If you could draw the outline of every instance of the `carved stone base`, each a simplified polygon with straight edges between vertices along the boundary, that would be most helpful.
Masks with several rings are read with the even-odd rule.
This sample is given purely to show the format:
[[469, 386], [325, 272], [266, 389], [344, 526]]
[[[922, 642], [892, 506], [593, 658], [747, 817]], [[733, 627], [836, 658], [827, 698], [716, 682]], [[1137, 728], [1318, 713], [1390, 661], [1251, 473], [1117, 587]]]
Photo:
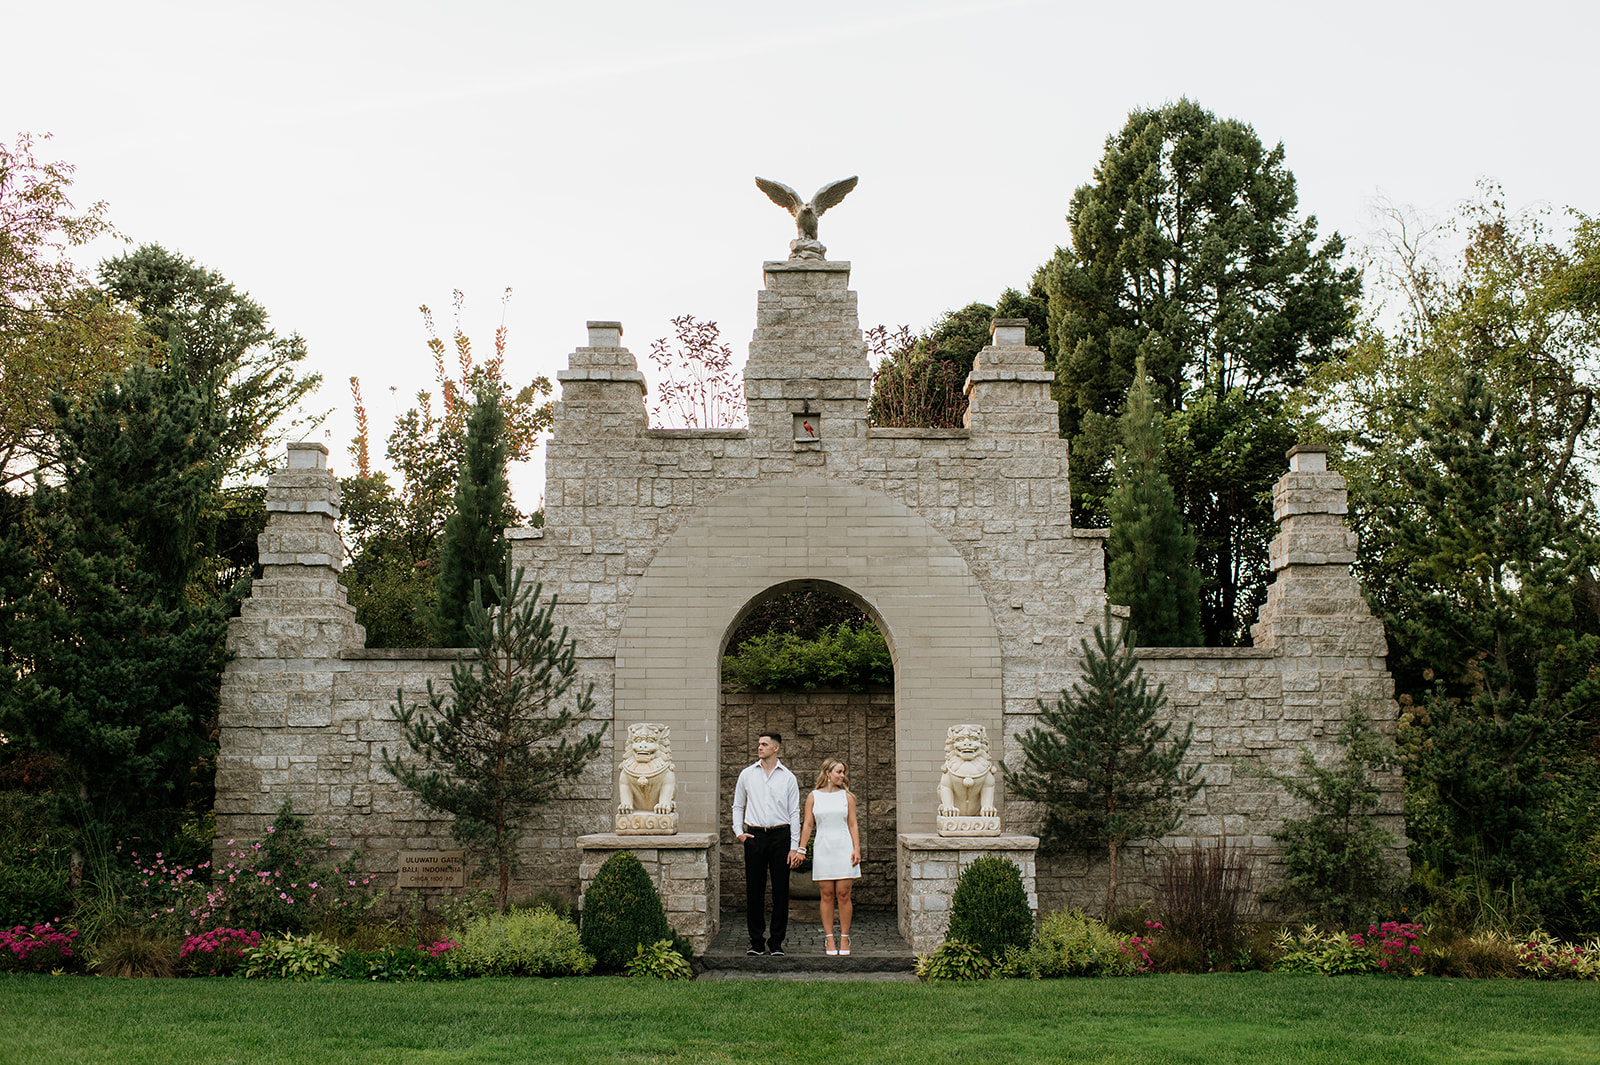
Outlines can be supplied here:
[[676, 812], [663, 814], [646, 811], [634, 811], [630, 813], [616, 815], [615, 830], [616, 835], [675, 835], [678, 830], [678, 816]]
[[998, 836], [1001, 832], [1001, 820], [999, 816], [938, 816], [937, 821], [937, 834], [942, 837], [965, 837]]
[[942, 943], [949, 925], [951, 902], [962, 871], [984, 855], [1000, 855], [1018, 865], [1030, 908], [1037, 918], [1038, 907], [1035, 858], [1040, 838], [1010, 835], [977, 839], [954, 839], [928, 834], [899, 834], [897, 882], [900, 931], [916, 954], [929, 954]]
[[826, 247], [815, 239], [799, 238], [790, 242], [790, 260], [824, 261], [826, 257]]

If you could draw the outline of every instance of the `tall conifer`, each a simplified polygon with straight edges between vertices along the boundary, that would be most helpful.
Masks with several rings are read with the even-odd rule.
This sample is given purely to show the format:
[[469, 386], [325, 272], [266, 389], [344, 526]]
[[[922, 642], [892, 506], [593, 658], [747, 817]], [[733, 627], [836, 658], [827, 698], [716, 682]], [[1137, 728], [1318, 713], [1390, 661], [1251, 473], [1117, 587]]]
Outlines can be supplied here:
[[5, 555], [32, 570], [7, 598], [3, 621], [11, 692], [0, 709], [0, 727], [20, 734], [56, 760], [66, 784], [56, 790], [64, 820], [77, 831], [76, 874], [84, 857], [103, 860], [110, 840], [169, 829], [190, 798], [185, 787], [207, 784], [205, 766], [217, 705], [227, 619], [245, 581], [223, 597], [197, 593], [207, 583], [204, 509], [217, 487], [216, 421], [180, 371], [139, 366], [78, 407], [56, 397], [63, 479], [59, 487], [42, 486], [35, 496], [32, 529], [11, 526]]
[[497, 585], [490, 582], [489, 577], [499, 578], [507, 572], [509, 553], [503, 530], [517, 518], [511, 503], [507, 474], [508, 444], [500, 385], [489, 379], [480, 382], [468, 419], [465, 449], [456, 486], [454, 510], [446, 521], [440, 556], [433, 627], [436, 645], [448, 648], [468, 645], [466, 626], [475, 585], [482, 588], [486, 606], [498, 604]]
[[1106, 595], [1111, 602], [1129, 607], [1132, 639], [1144, 646], [1195, 646], [1201, 642], [1199, 614], [1199, 573], [1194, 567], [1195, 538], [1186, 526], [1161, 463], [1164, 449], [1162, 419], [1153, 401], [1141, 356], [1121, 421], [1121, 443], [1114, 462], [1113, 487], [1108, 503], [1111, 525], [1108, 546], [1109, 569]]

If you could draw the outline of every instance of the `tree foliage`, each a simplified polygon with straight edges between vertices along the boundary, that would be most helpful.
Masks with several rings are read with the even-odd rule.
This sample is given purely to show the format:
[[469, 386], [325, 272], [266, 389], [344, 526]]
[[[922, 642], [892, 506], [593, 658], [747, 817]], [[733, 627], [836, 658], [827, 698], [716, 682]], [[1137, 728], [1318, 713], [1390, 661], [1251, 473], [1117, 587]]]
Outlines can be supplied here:
[[1043, 807], [1042, 844], [1047, 851], [1106, 849], [1110, 861], [1104, 913], [1113, 914], [1117, 899], [1119, 850], [1131, 840], [1160, 837], [1181, 823], [1182, 808], [1204, 785], [1196, 767], [1182, 765], [1194, 730], [1191, 722], [1181, 737], [1168, 740], [1172, 725], [1156, 723], [1167, 699], [1162, 685], [1152, 692], [1129, 643], [1126, 629], [1117, 632], [1108, 608], [1103, 624], [1094, 628], [1094, 644], [1080, 640], [1085, 675], [1051, 705], [1038, 700], [1040, 722], [1017, 737], [1024, 758], [1021, 769], [1005, 768], [1012, 794]]
[[861, 691], [871, 686], [893, 684], [893, 663], [885, 639], [876, 626], [869, 621], [857, 628], [845, 623], [809, 638], [790, 632], [770, 632], [747, 639], [723, 661], [722, 680], [740, 691], [809, 691], [820, 687]]
[[[1386, 207], [1389, 223], [1373, 262], [1392, 311], [1385, 329], [1371, 322], [1352, 351], [1320, 368], [1308, 387], [1306, 411], [1335, 450], [1334, 461], [1351, 485], [1353, 523], [1362, 535], [1356, 570], [1385, 625], [1403, 714], [1399, 738], [1406, 767], [1408, 828], [1414, 862], [1448, 878], [1466, 877], [1490, 891], [1516, 891], [1558, 924], [1579, 907], [1580, 882], [1600, 869], [1584, 842], [1596, 819], [1570, 797], [1593, 793], [1597, 720], [1594, 686], [1600, 606], [1593, 510], [1595, 355], [1600, 348], [1600, 237], [1593, 220], [1577, 213], [1567, 242], [1551, 240], [1542, 212], [1509, 213], [1499, 187], [1489, 184], [1454, 219], [1439, 226]], [[1441, 258], [1439, 243], [1454, 238], [1458, 254]]]
[[570, 743], [569, 734], [586, 722], [593, 708], [592, 685], [579, 687], [575, 643], [554, 622], [556, 600], [541, 600], [542, 586], [527, 587], [519, 568], [504, 588], [491, 576], [492, 592], [502, 605], [491, 613], [480, 588], [474, 598], [466, 632], [478, 652], [471, 662], [459, 656], [451, 672], [450, 693], [436, 692], [429, 681], [427, 706], [407, 704], [402, 690], [391, 710], [416, 761], [381, 750], [385, 769], [432, 810], [453, 816], [452, 836], [482, 858], [484, 870], [498, 870], [497, 905], [505, 911], [522, 828], [538, 808], [547, 804], [599, 754], [605, 722]]
[[1281, 144], [1268, 151], [1247, 124], [1219, 119], [1187, 99], [1156, 109], [1134, 111], [1121, 132], [1109, 139], [1093, 183], [1077, 189], [1068, 215], [1073, 242], [1042, 267], [1034, 283], [1046, 296], [1062, 429], [1072, 448], [1075, 518], [1085, 524], [1105, 524], [1117, 419], [1142, 355], [1159, 411], [1172, 420], [1168, 436], [1189, 446], [1169, 448], [1166, 470], [1198, 542], [1196, 561], [1202, 573], [1202, 627], [1207, 645], [1241, 641], [1266, 579], [1266, 545], [1273, 532], [1268, 493], [1294, 437], [1280, 411], [1283, 391], [1299, 384], [1351, 334], [1360, 282], [1354, 269], [1338, 267], [1344, 244], [1337, 234], [1318, 245], [1315, 218], [1299, 219], [1296, 187]]
[[1401, 735], [1408, 756], [1408, 798], [1419, 812], [1412, 838], [1428, 859], [1452, 873], [1467, 872], [1500, 886], [1519, 883], [1547, 907], [1564, 907], [1561, 866], [1567, 853], [1561, 825], [1552, 818], [1567, 774], [1593, 772], [1592, 756], [1582, 754], [1600, 719], [1600, 636], [1580, 628], [1575, 593], [1578, 577], [1600, 564], [1600, 545], [1575, 516], [1565, 514], [1540, 488], [1545, 476], [1535, 464], [1537, 445], [1501, 418], [1481, 379], [1468, 376], [1453, 395], [1441, 396], [1418, 419], [1425, 452], [1399, 464], [1398, 472], [1410, 498], [1377, 506], [1369, 533], [1392, 570], [1379, 602], [1408, 686]]
[[1342, 753], [1331, 765], [1321, 765], [1307, 748], [1301, 750], [1295, 774], [1263, 770], [1263, 774], [1309, 808], [1309, 816], [1287, 819], [1272, 837], [1282, 845], [1286, 878], [1276, 897], [1313, 919], [1352, 929], [1370, 920], [1383, 900], [1393, 877], [1385, 854], [1395, 838], [1372, 822], [1382, 794], [1375, 775], [1395, 767], [1394, 746], [1376, 729], [1364, 708], [1355, 707], [1342, 725], [1337, 739]]
[[1131, 638], [1144, 646], [1192, 646], [1200, 643], [1199, 608], [1199, 575], [1192, 565], [1196, 542], [1186, 527], [1161, 464], [1164, 450], [1162, 420], [1155, 408], [1140, 359], [1122, 420], [1122, 434], [1113, 469], [1113, 486], [1108, 505], [1111, 527], [1107, 545], [1108, 566], [1107, 599], [1130, 608]]
[[[438, 336], [430, 309], [421, 307], [439, 395], [420, 390], [414, 406], [395, 421], [385, 451], [396, 477], [373, 466], [371, 455], [371, 432], [358, 378], [350, 378], [358, 431], [349, 448], [357, 473], [340, 481], [343, 501], [341, 530], [353, 559], [341, 577], [372, 647], [426, 646], [431, 642], [439, 542], [452, 507], [465, 449], [470, 398], [484, 387], [499, 388], [508, 462], [526, 461], [553, 420], [552, 383], [543, 375], [516, 389], [503, 376], [509, 331], [502, 320], [494, 336], [494, 354], [479, 364], [460, 320], [464, 297], [459, 290], [454, 293], [455, 325], [452, 338], [456, 375], [448, 368], [446, 342]], [[510, 500], [514, 522], [523, 518]], [[502, 298], [502, 308], [510, 298], [509, 288]]]
[[465, 452], [457, 481], [454, 508], [446, 521], [441, 550], [433, 619], [433, 638], [438, 646], [463, 646], [466, 636], [466, 621], [474, 586], [483, 588], [486, 607], [499, 603], [489, 578], [508, 571], [509, 549], [503, 532], [516, 518], [506, 474], [507, 447], [501, 389], [493, 380], [479, 384], [468, 419]]
[[153, 243], [128, 254], [103, 261], [96, 272], [102, 289], [136, 310], [145, 332], [145, 347], [149, 361], [169, 360], [179, 365], [221, 419], [216, 447], [226, 480], [257, 481], [271, 471], [287, 438], [298, 437], [322, 421], [320, 415], [306, 415], [299, 405], [321, 382], [320, 374], [303, 372], [307, 344], [297, 333], [282, 338], [271, 325], [266, 309], [218, 272]]
[[60, 811], [92, 858], [106, 859], [105, 844], [115, 835], [168, 829], [187, 802], [206, 793], [227, 617], [246, 586], [243, 581], [225, 595], [197, 594], [211, 579], [204, 510], [217, 487], [214, 419], [179, 369], [137, 367], [79, 406], [55, 397], [64, 481], [35, 493], [31, 528], [13, 525], [5, 538], [0, 636], [7, 653], [3, 726], [50, 755], [58, 771]]
[[35, 137], [23, 132], [11, 146], [0, 141], [0, 485], [28, 480], [56, 464], [52, 391], [57, 389], [77, 401], [96, 391], [102, 379], [127, 369], [139, 347], [136, 318], [91, 288], [70, 257], [70, 250], [101, 236], [114, 235], [103, 200], [78, 213], [68, 197], [75, 167], [67, 163], [41, 161], [34, 156]]

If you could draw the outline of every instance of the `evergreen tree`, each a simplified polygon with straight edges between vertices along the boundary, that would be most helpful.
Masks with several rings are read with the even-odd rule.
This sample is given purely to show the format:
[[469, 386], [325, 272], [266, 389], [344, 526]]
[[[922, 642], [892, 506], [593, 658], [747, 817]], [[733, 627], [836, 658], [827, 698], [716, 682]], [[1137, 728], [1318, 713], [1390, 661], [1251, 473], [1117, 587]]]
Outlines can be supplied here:
[[[599, 753], [605, 723], [570, 744], [566, 734], [587, 719], [593, 708], [592, 686], [574, 690], [578, 677], [575, 644], [554, 625], [555, 598], [541, 603], [541, 586], [527, 587], [519, 568], [503, 590], [491, 575], [492, 593], [502, 605], [491, 613], [480, 588], [476, 589], [466, 632], [477, 652], [470, 662], [459, 656], [451, 672], [451, 693], [436, 693], [430, 680], [426, 712], [418, 702], [407, 706], [401, 691], [391, 709], [412, 752], [420, 756], [420, 765], [381, 752], [385, 769], [430, 808], [453, 816], [452, 835], [483, 858], [483, 870], [498, 870], [497, 905], [505, 911], [522, 825]], [[571, 693], [570, 705], [557, 707]]]
[[1394, 566], [1394, 577], [1380, 599], [1386, 628], [1410, 672], [1430, 687], [1415, 694], [1404, 692], [1400, 738], [1407, 763], [1408, 827], [1419, 856], [1452, 873], [1470, 874], [1499, 889], [1516, 885], [1554, 918], [1566, 904], [1562, 828], [1555, 813], [1569, 774], [1591, 772], [1580, 753], [1595, 737], [1600, 689], [1600, 637], [1579, 630], [1572, 590], [1578, 577], [1600, 564], [1600, 543], [1544, 489], [1547, 472], [1535, 458], [1540, 444], [1501, 416], [1482, 379], [1469, 374], [1451, 395], [1434, 396], [1415, 426], [1424, 447], [1398, 464], [1404, 495], [1376, 507], [1368, 534]]
[[1046, 293], [1063, 433], [1071, 446], [1075, 522], [1105, 524], [1117, 421], [1139, 357], [1144, 357], [1157, 407], [1171, 422], [1166, 472], [1197, 541], [1196, 561], [1203, 577], [1200, 620], [1207, 645], [1242, 641], [1268, 576], [1267, 544], [1274, 532], [1268, 492], [1295, 437], [1282, 413], [1282, 391], [1297, 385], [1352, 332], [1360, 280], [1354, 269], [1337, 269], [1344, 245], [1337, 235], [1317, 246], [1315, 218], [1298, 219], [1296, 187], [1281, 145], [1267, 150], [1249, 125], [1216, 117], [1186, 98], [1158, 109], [1133, 111], [1121, 133], [1109, 138], [1093, 183], [1077, 189], [1068, 215], [1073, 241], [1042, 267], [1034, 283]]
[[0, 712], [0, 727], [20, 734], [55, 760], [66, 786], [56, 789], [62, 817], [76, 832], [75, 872], [86, 855], [102, 864], [112, 838], [167, 831], [193, 796], [186, 789], [206, 789], [228, 614], [244, 590], [244, 581], [223, 597], [198, 593], [210, 580], [203, 513], [217, 486], [215, 422], [180, 370], [139, 367], [77, 407], [55, 398], [64, 481], [36, 492], [31, 530], [12, 525], [3, 556], [28, 568], [10, 567], [3, 622], [10, 693]]
[[465, 645], [467, 617], [474, 588], [483, 587], [486, 607], [499, 603], [494, 585], [486, 579], [507, 572], [509, 552], [503, 531], [516, 520], [506, 472], [508, 450], [501, 389], [495, 380], [481, 380], [467, 421], [465, 449], [456, 486], [454, 508], [445, 524], [435, 585], [436, 594], [432, 625], [435, 646], [456, 647]]
[[1151, 396], [1141, 356], [1122, 420], [1122, 442], [1115, 462], [1112, 492], [1108, 504], [1111, 527], [1107, 545], [1108, 563], [1107, 598], [1112, 602], [1130, 607], [1131, 639], [1145, 646], [1193, 646], [1200, 643], [1198, 599], [1199, 575], [1192, 564], [1196, 541], [1186, 527], [1161, 464], [1164, 447], [1162, 421]]
[[1041, 724], [1030, 728], [1017, 738], [1025, 758], [1021, 770], [1005, 770], [1013, 794], [1043, 806], [1042, 842], [1047, 852], [1107, 850], [1110, 863], [1104, 912], [1108, 918], [1116, 911], [1119, 851], [1130, 840], [1160, 837], [1181, 823], [1181, 809], [1203, 786], [1196, 766], [1182, 766], [1193, 732], [1192, 722], [1181, 738], [1168, 742], [1170, 725], [1155, 722], [1166, 701], [1163, 685], [1152, 692], [1123, 630], [1112, 636], [1114, 623], [1108, 607], [1103, 625], [1094, 627], [1094, 646], [1081, 640], [1085, 676], [1051, 706], [1038, 701]]

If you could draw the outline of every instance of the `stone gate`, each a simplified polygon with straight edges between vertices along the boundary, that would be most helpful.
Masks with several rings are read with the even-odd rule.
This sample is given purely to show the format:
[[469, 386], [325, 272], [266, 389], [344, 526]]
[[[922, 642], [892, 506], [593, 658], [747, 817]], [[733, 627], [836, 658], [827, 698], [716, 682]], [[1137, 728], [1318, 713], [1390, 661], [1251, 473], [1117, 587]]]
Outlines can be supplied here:
[[[603, 846], [581, 842], [610, 830], [615, 799], [613, 737], [647, 720], [672, 727], [682, 838], [647, 855], [677, 928], [703, 944], [716, 929], [720, 844], [730, 843], [719, 662], [730, 634], [760, 599], [797, 582], [823, 582], [862, 605], [884, 632], [894, 659], [892, 790], [867, 815], [894, 818], [901, 878], [950, 876], [966, 858], [959, 847], [906, 860], [906, 843], [932, 834], [945, 728], [980, 723], [1013, 763], [1016, 734], [1079, 673], [1080, 642], [1104, 616], [1104, 532], [1071, 525], [1067, 453], [1041, 352], [1024, 344], [1024, 322], [999, 319], [968, 380], [969, 411], [964, 429], [874, 429], [867, 418], [871, 380], [845, 261], [768, 261], [745, 376], [749, 429], [649, 429], [643, 378], [616, 322], [589, 322], [589, 344], [572, 352], [546, 457], [545, 527], [509, 530], [514, 563], [557, 595], [607, 732], [606, 755], [526, 834], [522, 888], [575, 892]], [[339, 587], [338, 490], [321, 445], [292, 445], [287, 468], [272, 476], [261, 556], [265, 571], [229, 635], [235, 657], [224, 678], [217, 812], [220, 839], [257, 833], [285, 797], [324, 833], [359, 846], [375, 871], [394, 873], [402, 851], [449, 848], [448, 826], [421, 809], [383, 773], [379, 750], [402, 745], [387, 706], [446, 678], [453, 652], [369, 650]], [[1349, 572], [1356, 543], [1344, 524], [1345, 486], [1318, 448], [1297, 448], [1273, 495], [1280, 532], [1271, 549], [1274, 579], [1248, 649], [1142, 649], [1145, 670], [1166, 685], [1176, 726], [1196, 725], [1190, 755], [1208, 780], [1175, 836], [1124, 855], [1131, 895], [1150, 892], [1154, 856], [1170, 845], [1223, 838], [1242, 849], [1270, 883], [1276, 854], [1269, 836], [1294, 810], [1279, 788], [1241, 770], [1256, 763], [1289, 769], [1302, 746], [1331, 757], [1338, 724], [1358, 701], [1381, 723], [1393, 718], [1384, 636]], [[1029, 863], [1043, 907], [1098, 898], [1095, 863], [1065, 858]], [[1384, 820], [1399, 836], [1399, 778], [1386, 780]], [[1033, 811], [1001, 801], [1007, 832], [1027, 831]], [[924, 943], [943, 915], [927, 913], [911, 938]], [[913, 923], [901, 882], [902, 928]], [[804, 786], [817, 766], [793, 764]]]

